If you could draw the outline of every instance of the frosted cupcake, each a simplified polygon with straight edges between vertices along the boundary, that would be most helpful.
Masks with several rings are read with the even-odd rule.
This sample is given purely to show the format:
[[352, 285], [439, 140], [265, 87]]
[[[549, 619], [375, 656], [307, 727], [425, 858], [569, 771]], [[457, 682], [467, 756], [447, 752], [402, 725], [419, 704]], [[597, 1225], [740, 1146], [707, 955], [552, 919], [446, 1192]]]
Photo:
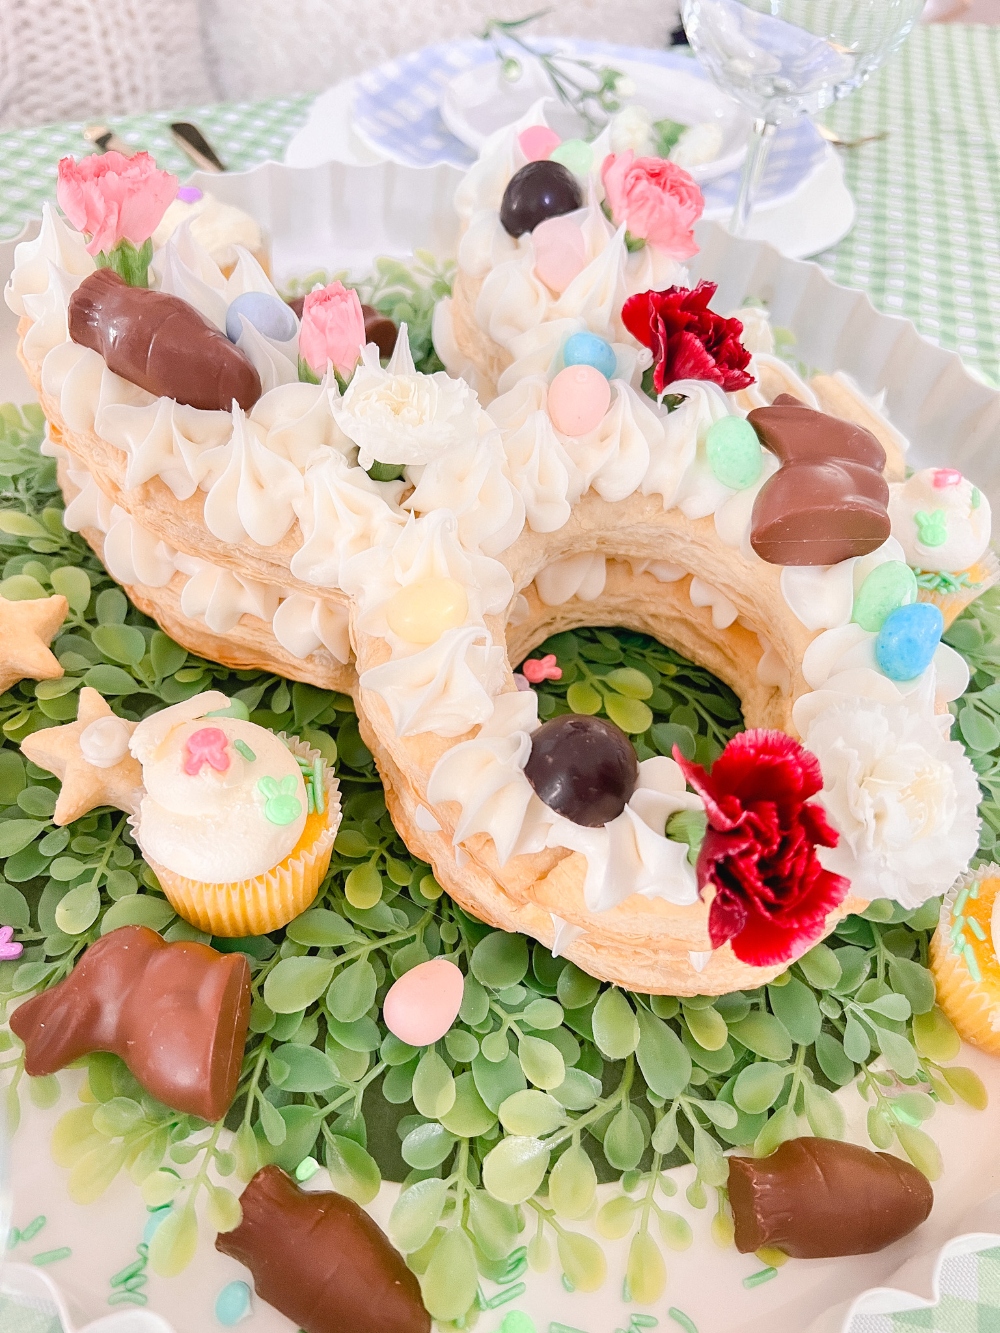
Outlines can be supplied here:
[[997, 953], [1000, 940], [1000, 867], [991, 864], [963, 877], [943, 899], [939, 924], [931, 943], [931, 967], [937, 987], [937, 1002], [963, 1038], [986, 1052], [1000, 1055], [1000, 960]]
[[136, 839], [176, 912], [199, 929], [217, 936], [236, 937], [264, 934], [286, 924], [310, 906], [327, 871], [340, 816], [338, 784], [318, 753], [300, 741], [280, 736], [238, 717], [212, 715], [229, 707], [230, 700], [219, 692], [208, 692], [149, 717], [134, 730], [129, 747], [142, 766], [144, 793], [133, 821]]
[[908, 562], [916, 571], [921, 600], [939, 605], [948, 626], [970, 603], [1000, 578], [1000, 567], [989, 545], [991, 532], [991, 508], [986, 496], [957, 470], [949, 468], [926, 468], [914, 473], [907, 481], [892, 486], [888, 508], [894, 537], [902, 544]]
[[238, 261], [238, 247], [248, 251], [256, 258], [266, 272], [270, 271], [268, 250], [260, 227], [254, 218], [239, 208], [226, 204], [195, 186], [185, 185], [178, 189], [176, 198], [170, 203], [152, 237], [154, 250], [160, 250], [180, 226], [189, 221], [192, 236], [211, 257], [226, 277], [230, 276]]

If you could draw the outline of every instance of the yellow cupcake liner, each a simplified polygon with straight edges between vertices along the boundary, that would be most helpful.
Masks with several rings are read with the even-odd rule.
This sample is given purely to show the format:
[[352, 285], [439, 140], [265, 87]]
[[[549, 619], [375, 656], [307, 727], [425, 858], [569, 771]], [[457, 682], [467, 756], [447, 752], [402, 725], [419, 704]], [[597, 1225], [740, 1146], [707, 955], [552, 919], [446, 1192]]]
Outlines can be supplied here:
[[976, 564], [959, 573], [967, 579], [965, 585], [952, 592], [919, 588], [918, 600], [936, 605], [942, 612], [946, 629], [954, 622], [964, 609], [1000, 580], [1000, 563], [991, 547]]
[[937, 1003], [963, 1038], [984, 1051], [1000, 1055], [1000, 964], [993, 945], [991, 927], [994, 904], [1000, 891], [1000, 866], [990, 864], [962, 877], [944, 898], [939, 923], [931, 942], [930, 961], [937, 988]]
[[[325, 810], [309, 814], [299, 842], [282, 862], [262, 874], [239, 881], [215, 883], [196, 880], [180, 875], [147, 858], [174, 910], [186, 921], [205, 933], [228, 938], [263, 935], [284, 926], [308, 908], [315, 899], [329, 867], [334, 842], [341, 820], [339, 783], [329, 767], [325, 767]], [[320, 757], [319, 752], [298, 739], [280, 734], [292, 754], [312, 760]]]

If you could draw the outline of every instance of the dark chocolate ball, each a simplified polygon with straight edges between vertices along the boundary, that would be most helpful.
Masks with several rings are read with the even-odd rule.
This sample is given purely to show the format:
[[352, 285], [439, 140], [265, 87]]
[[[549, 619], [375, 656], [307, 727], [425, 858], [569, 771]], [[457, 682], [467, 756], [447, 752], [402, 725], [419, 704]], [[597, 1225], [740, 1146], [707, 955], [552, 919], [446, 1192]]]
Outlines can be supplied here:
[[524, 772], [535, 791], [545, 804], [574, 823], [589, 827], [600, 827], [620, 815], [634, 791], [638, 780], [638, 764], [635, 750], [625, 733], [608, 721], [591, 716], [567, 714], [545, 723], [533, 734], [531, 752]]
[[572, 212], [583, 206], [582, 192], [576, 177], [562, 164], [545, 160], [530, 162], [515, 173], [506, 187], [500, 209], [500, 220], [506, 231], [514, 237], [530, 232], [544, 220]]

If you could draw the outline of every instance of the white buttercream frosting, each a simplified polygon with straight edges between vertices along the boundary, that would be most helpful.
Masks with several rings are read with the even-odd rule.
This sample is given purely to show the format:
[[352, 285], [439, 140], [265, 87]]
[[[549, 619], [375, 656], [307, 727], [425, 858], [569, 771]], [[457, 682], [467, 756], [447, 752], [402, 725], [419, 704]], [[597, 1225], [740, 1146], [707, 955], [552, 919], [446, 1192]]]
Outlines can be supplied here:
[[906, 556], [902, 547], [895, 537], [890, 537], [875, 551], [866, 556], [852, 558], [831, 566], [787, 566], [781, 569], [780, 584], [783, 597], [797, 619], [809, 630], [830, 629], [848, 624], [852, 617], [855, 598], [868, 576], [881, 564], [891, 561], [906, 563]]
[[84, 237], [65, 223], [49, 201], [42, 204], [42, 219], [39, 235], [32, 240], [20, 242], [15, 248], [13, 269], [4, 292], [6, 304], [19, 317], [32, 312], [25, 304], [25, 297], [37, 296], [47, 292], [51, 285], [53, 268], [65, 276], [65, 286], [71, 294], [81, 280], [96, 270], [96, 262], [87, 251]]
[[409, 656], [391, 660], [362, 672], [359, 679], [361, 688], [380, 695], [388, 707], [397, 736], [404, 737], [430, 732], [446, 737], [459, 736], [489, 719], [493, 712], [495, 699], [507, 674], [504, 649], [493, 643], [486, 628], [473, 625], [446, 631], [434, 644]]
[[216, 634], [229, 634], [245, 614], [270, 624], [279, 605], [280, 595], [276, 587], [256, 582], [193, 556], [179, 553], [176, 558], [176, 567], [188, 577], [181, 593], [181, 610], [185, 616], [201, 620]]
[[[148, 859], [197, 882], [230, 883], [260, 875], [280, 863], [294, 849], [305, 827], [307, 803], [303, 778], [296, 760], [282, 740], [261, 726], [230, 717], [205, 717], [219, 705], [212, 701], [219, 696], [210, 693], [193, 716], [188, 708], [169, 725], [172, 708], [155, 715], [148, 733], [144, 721], [134, 731], [129, 748], [142, 764], [145, 793], [133, 821], [137, 841]], [[261, 780], [271, 780], [298, 805], [299, 813], [287, 823], [274, 822], [266, 791], [261, 791]], [[205, 731], [222, 732], [222, 740], [211, 749], [222, 769], [201, 757], [213, 738], [203, 736]], [[247, 758], [242, 746], [255, 757]]]
[[282, 599], [273, 615], [272, 630], [278, 643], [297, 658], [304, 659], [321, 647], [326, 648], [337, 661], [345, 664], [351, 660], [351, 647], [349, 631], [349, 611], [346, 604], [318, 599], [299, 593], [292, 593]]
[[332, 451], [306, 471], [302, 493], [293, 504], [302, 534], [302, 544], [290, 560], [290, 570], [295, 577], [321, 587], [343, 587], [346, 563], [357, 555], [392, 543], [407, 521], [395, 504], [402, 489], [401, 483], [376, 483], [359, 467], [351, 466], [341, 454]]
[[93, 720], [79, 735], [79, 745], [82, 757], [89, 765], [102, 769], [113, 768], [126, 757], [129, 751], [130, 728], [124, 720], [114, 715], [110, 715]]
[[225, 542], [238, 543], [248, 538], [262, 546], [271, 546], [280, 541], [295, 521], [295, 504], [303, 497], [303, 478], [298, 468], [286, 458], [268, 447], [264, 430], [234, 403], [233, 414], [233, 434], [220, 459], [223, 468], [209, 490], [204, 503], [205, 524], [213, 535]]
[[535, 586], [539, 598], [545, 605], [554, 606], [561, 605], [575, 597], [584, 601], [595, 601], [603, 592], [606, 581], [606, 558], [603, 554], [585, 552], [562, 558], [549, 564], [536, 575]]

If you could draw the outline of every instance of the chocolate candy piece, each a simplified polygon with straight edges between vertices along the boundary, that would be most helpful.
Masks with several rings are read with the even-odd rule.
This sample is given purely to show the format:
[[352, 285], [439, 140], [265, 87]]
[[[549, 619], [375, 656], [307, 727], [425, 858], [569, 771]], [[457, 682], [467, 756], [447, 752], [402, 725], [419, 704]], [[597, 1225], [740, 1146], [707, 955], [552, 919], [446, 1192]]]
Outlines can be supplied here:
[[572, 822], [589, 827], [600, 827], [621, 814], [635, 789], [638, 778], [638, 764], [634, 748], [625, 733], [612, 723], [592, 716], [567, 714], [545, 723], [532, 735], [532, 748], [524, 772], [540, 800]]
[[258, 373], [247, 357], [187, 302], [177, 296], [130, 286], [109, 268], [99, 269], [85, 279], [69, 300], [68, 315], [70, 340], [99, 352], [113, 372], [158, 397], [165, 397], [202, 409], [230, 411], [234, 400], [246, 411], [261, 397], [262, 387]]
[[431, 1322], [421, 1300], [419, 1282], [378, 1226], [355, 1202], [335, 1192], [303, 1192], [279, 1167], [269, 1164], [256, 1173], [241, 1195], [242, 1221], [235, 1230], [217, 1235], [216, 1248], [251, 1269], [257, 1295], [307, 1333], [430, 1333]]
[[927, 1178], [911, 1164], [891, 1155], [835, 1140], [804, 1137], [785, 1142], [769, 1157], [758, 1159], [736, 1156], [729, 1158], [729, 1198], [734, 1214], [736, 1247], [742, 1254], [772, 1246], [795, 1258], [827, 1258], [875, 1252], [908, 1234], [927, 1218], [933, 1204], [933, 1192]]
[[222, 1118], [235, 1098], [249, 1022], [250, 974], [246, 957], [239, 953], [224, 955], [205, 945], [186, 941], [168, 943], [146, 926], [124, 926], [92, 943], [65, 981], [23, 1003], [11, 1016], [10, 1027], [25, 1044], [25, 1070], [32, 1076], [49, 1075], [95, 1051], [117, 1053], [146, 1091], [173, 1109], [213, 1122]]
[[531, 231], [544, 220], [572, 212], [582, 207], [584, 198], [577, 178], [564, 166], [554, 161], [534, 161], [528, 163], [513, 175], [504, 192], [500, 210], [500, 221], [510, 235], [516, 237]]
[[376, 343], [381, 358], [390, 358], [394, 350], [398, 334], [398, 329], [391, 319], [382, 315], [371, 306], [362, 304], [361, 309], [363, 314], [366, 343]]
[[810, 409], [790, 395], [781, 394], [770, 407], [754, 409], [747, 418], [763, 445], [777, 455], [783, 466], [763, 485], [754, 502], [751, 524], [751, 546], [767, 562], [780, 565], [829, 565], [874, 551], [891, 535], [887, 507], [889, 492], [883, 474], [885, 452], [876, 437], [862, 426]]

